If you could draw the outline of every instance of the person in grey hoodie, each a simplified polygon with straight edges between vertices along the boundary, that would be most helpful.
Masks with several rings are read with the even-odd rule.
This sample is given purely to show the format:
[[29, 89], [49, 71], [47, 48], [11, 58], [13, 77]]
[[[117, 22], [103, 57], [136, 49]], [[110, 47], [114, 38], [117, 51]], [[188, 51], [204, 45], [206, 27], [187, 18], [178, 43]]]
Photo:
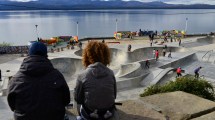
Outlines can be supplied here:
[[[114, 113], [115, 105], [115, 101], [117, 92], [116, 87], [116, 82], [115, 77], [113, 71], [108, 68], [107, 66], [108, 64], [109, 66], [111, 57], [110, 56], [110, 51], [107, 45], [104, 43], [99, 42], [95, 41], [92, 41], [88, 43], [86, 47], [83, 51], [82, 58], [83, 56], [82, 62], [86, 69], [81, 73], [78, 76], [74, 93], [74, 98], [78, 105], [82, 105], [80, 109], [78, 108], [81, 117], [88, 120], [89, 119], [100, 119], [104, 120], [112, 117]], [[107, 118], [107, 112], [109, 116]]]

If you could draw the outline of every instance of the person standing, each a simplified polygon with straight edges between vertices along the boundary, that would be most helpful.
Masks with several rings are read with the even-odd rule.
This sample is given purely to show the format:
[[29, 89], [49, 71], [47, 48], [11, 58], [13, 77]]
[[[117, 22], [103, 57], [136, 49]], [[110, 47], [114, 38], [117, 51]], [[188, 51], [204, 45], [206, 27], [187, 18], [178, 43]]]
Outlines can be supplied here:
[[159, 52], [160, 51], [156, 50], [155, 55], [156, 57], [156, 61], [158, 61], [159, 56]]
[[178, 77], [182, 76], [181, 71], [181, 67], [178, 67], [176, 71], [177, 75], [177, 77]]
[[165, 43], [164, 48], [165, 49], [167, 50], [167, 45]]
[[197, 68], [194, 70], [195, 75], [195, 79], [196, 77], [198, 80], [199, 76], [199, 71], [203, 68], [201, 66]]
[[153, 43], [154, 37], [154, 33], [151, 33], [151, 39]]
[[151, 42], [152, 38], [151, 34], [149, 34], [149, 35], [149, 39]]
[[150, 46], [152, 47], [153, 42], [154, 41], [150, 40]]
[[181, 39], [179, 37], [179, 46], [181, 46]]
[[79, 45], [80, 51], [82, 48], [82, 42], [80, 40]]
[[145, 62], [145, 68], [149, 68], [150, 64], [149, 60], [147, 59]]
[[131, 50], [131, 44], [129, 44], [128, 47], [128, 52], [132, 51]]
[[82, 62], [86, 69], [78, 75], [76, 85], [74, 92], [74, 98], [78, 105], [77, 109], [81, 112], [79, 118], [84, 118], [84, 120], [91, 120], [93, 119], [104, 120], [115, 117], [116, 113], [115, 112], [115, 101], [117, 93], [116, 82], [116, 80], [113, 71], [111, 70], [107, 67], [110, 63], [111, 60], [110, 51], [107, 45], [96, 41], [91, 41], [93, 42], [89, 42], [83, 52], [82, 58]]
[[155, 48], [154, 50], [153, 48], [153, 54], [152, 58], [156, 58], [155, 54], [156, 52]]
[[166, 49], [164, 47], [162, 51], [163, 53], [163, 57], [165, 57], [166, 53]]
[[170, 42], [173, 42], [173, 37], [171, 35]]
[[24, 59], [18, 72], [14, 75], [10, 81], [9, 86], [8, 94], [7, 98], [10, 109], [14, 112], [14, 119], [17, 120], [63, 120], [65, 113], [65, 106], [69, 105], [70, 99], [70, 93], [69, 88], [62, 74], [58, 70], [54, 68], [47, 55], [47, 48], [42, 42], [36, 42], [31, 45], [29, 50], [28, 57]]

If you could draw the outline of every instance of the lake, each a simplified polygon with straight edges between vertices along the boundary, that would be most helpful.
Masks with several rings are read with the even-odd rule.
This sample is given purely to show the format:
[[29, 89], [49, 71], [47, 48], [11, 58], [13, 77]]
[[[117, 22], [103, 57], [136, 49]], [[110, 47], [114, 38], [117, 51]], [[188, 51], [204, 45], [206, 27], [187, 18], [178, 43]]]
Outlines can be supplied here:
[[[215, 30], [215, 9], [150, 9], [138, 9], [136, 10], [79, 10], [75, 11], [73, 10], [51, 11], [0, 11], [0, 43], [5, 42], [11, 43], [13, 45], [26, 45], [28, 41], [32, 41], [37, 39], [37, 35], [41, 38], [50, 38], [56, 36], [72, 36], [77, 35], [77, 27], [78, 31], [79, 38], [89, 37], [112, 36], [116, 29], [116, 22], [117, 24], [117, 31], [139, 31], [139, 29], [146, 30], [156, 30], [158, 31], [175, 29], [180, 30], [185, 30], [186, 22], [186, 18], [188, 18], [187, 25], [188, 25], [187, 29], [188, 33], [208, 33]], [[35, 25], [37, 25], [37, 32]]]

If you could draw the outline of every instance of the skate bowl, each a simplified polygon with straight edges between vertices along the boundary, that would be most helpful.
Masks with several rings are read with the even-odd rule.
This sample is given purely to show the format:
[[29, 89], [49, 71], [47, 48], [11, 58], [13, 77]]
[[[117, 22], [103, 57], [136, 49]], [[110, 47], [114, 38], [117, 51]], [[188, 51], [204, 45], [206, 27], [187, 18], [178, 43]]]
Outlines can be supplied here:
[[[111, 62], [109, 67], [112, 69], [118, 69], [120, 64], [128, 63], [127, 62], [128, 58], [127, 53], [121, 50], [113, 48], [110, 48], [111, 56]], [[82, 56], [82, 54], [83, 50], [77, 50], [79, 51], [75, 51], [74, 54], [78, 56]]]
[[63, 75], [65, 78], [67, 82], [72, 80], [76, 79], [78, 73], [82, 71], [84, 68], [82, 64], [82, 63], [81, 59], [71, 58], [54, 58], [56, 59], [51, 59], [52, 65], [53, 63], [54, 68], [58, 69]]
[[[139, 48], [132, 51], [131, 52], [123, 51], [119, 49], [114, 48], [110, 48], [112, 61], [111, 62], [110, 67], [113, 68], [122, 64], [129, 63], [131, 63], [144, 60], [153, 58], [154, 57], [153, 55], [153, 51], [154, 49], [159, 51], [160, 55], [162, 53], [163, 47], [146, 47], [144, 48]], [[187, 50], [186, 48], [172, 47], [167, 47], [167, 48], [166, 52], [170, 52], [168, 51], [175, 52], [186, 52]], [[82, 50], [79, 50], [75, 52], [75, 55], [80, 56], [82, 56]]]
[[215, 43], [215, 38], [210, 36], [208, 36], [203, 38], [199, 38], [196, 40], [191, 42], [185, 43], [184, 43], [181, 45], [187, 48], [190, 47], [195, 47], [202, 46], [206, 45], [213, 44]]
[[[113, 48], [110, 49], [111, 53], [111, 62], [109, 68], [113, 70], [115, 74], [117, 82], [117, 85], [122, 87], [118, 87], [118, 89], [131, 88], [140, 86], [140, 83], [143, 79], [150, 72], [145, 69], [145, 62], [147, 58], [151, 62], [149, 63], [156, 65], [155, 59], [151, 57], [153, 57], [153, 49], [158, 50], [160, 51], [158, 52], [162, 52], [163, 47], [150, 47], [146, 48], [142, 48], [136, 49], [134, 51], [130, 52], [126, 52], [119, 49]], [[77, 74], [81, 72], [84, 68], [81, 62], [81, 59], [73, 58], [56, 58], [51, 60], [52, 64], [53, 64], [54, 68], [58, 69], [64, 76], [70, 86], [70, 88], [74, 88], [75, 86], [75, 82], [77, 78]], [[187, 49], [174, 47], [169, 47], [168, 46], [167, 51], [176, 52], [185, 52], [186, 50]], [[82, 50], [79, 50], [73, 53], [78, 56], [82, 56]]]

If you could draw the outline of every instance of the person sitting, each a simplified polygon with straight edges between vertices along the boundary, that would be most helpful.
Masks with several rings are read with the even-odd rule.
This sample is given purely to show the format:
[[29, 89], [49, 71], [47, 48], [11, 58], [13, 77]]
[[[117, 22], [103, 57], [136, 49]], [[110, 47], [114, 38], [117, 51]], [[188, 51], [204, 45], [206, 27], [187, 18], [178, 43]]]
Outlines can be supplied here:
[[168, 56], [168, 58], [172, 58], [171, 54], [171, 50], [170, 49]]
[[95, 41], [92, 41], [87, 44], [85, 49], [83, 51], [83, 57], [82, 62], [86, 69], [78, 75], [76, 86], [74, 92], [74, 98], [78, 105], [77, 104], [77, 109], [79, 112], [79, 118], [89, 120], [93, 119], [94, 120], [106, 120], [112, 117], [113, 119], [115, 112], [115, 101], [117, 93], [116, 82], [116, 80], [113, 71], [111, 70], [107, 67], [110, 63], [111, 58], [110, 55], [110, 51], [107, 45], [103, 43]]
[[17, 120], [63, 120], [65, 113], [65, 106], [69, 105], [70, 99], [70, 93], [69, 88], [62, 74], [57, 70], [53, 66], [51, 62], [47, 57], [47, 48], [42, 42], [36, 42], [31, 44], [28, 55], [28, 57], [24, 59], [22, 64], [18, 72], [14, 75], [10, 81], [8, 90], [8, 94], [7, 98], [9, 106], [14, 113], [14, 119]]

